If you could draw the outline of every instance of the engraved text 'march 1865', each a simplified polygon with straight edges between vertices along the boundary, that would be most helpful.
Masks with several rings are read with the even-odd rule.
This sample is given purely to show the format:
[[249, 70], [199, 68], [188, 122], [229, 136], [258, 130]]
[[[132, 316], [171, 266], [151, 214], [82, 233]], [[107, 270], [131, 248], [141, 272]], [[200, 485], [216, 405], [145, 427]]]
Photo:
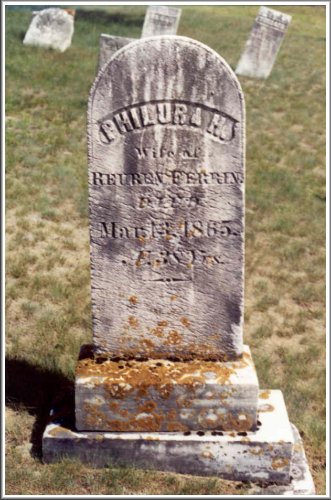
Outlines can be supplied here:
[[234, 358], [242, 353], [244, 234], [244, 102], [239, 83], [232, 70], [218, 54], [200, 43], [184, 37], [164, 36], [138, 40], [120, 49], [100, 72], [92, 88], [89, 100], [88, 127], [89, 157], [89, 193], [92, 279], [93, 340], [95, 352], [125, 358], [217, 359]]

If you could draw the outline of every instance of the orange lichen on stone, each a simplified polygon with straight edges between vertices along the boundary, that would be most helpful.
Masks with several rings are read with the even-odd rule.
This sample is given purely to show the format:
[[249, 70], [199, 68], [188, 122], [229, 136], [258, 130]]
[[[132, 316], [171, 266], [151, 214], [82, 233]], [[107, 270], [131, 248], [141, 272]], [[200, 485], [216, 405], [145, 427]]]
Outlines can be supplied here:
[[177, 295], [171, 295], [170, 299], [171, 301], [175, 301], [177, 299]]
[[259, 397], [262, 399], [268, 399], [270, 396], [270, 390], [265, 390], [267, 391], [260, 392]]
[[158, 326], [158, 327], [150, 329], [151, 333], [157, 337], [159, 338], [164, 336], [164, 331], [162, 327], [160, 326]]
[[190, 321], [185, 317], [181, 317], [180, 320], [182, 324], [186, 327], [189, 327], [190, 325]]
[[153, 341], [148, 338], [143, 338], [140, 342], [140, 343], [142, 346], [147, 348], [148, 349], [152, 349], [154, 346], [155, 345]]
[[168, 335], [167, 338], [164, 343], [167, 345], [177, 345], [181, 344], [182, 339], [182, 335], [176, 330], [171, 330]]
[[249, 452], [250, 454], [258, 456], [262, 454], [263, 453], [263, 449], [261, 448], [249, 448]]
[[159, 387], [158, 386], [158, 391], [162, 399], [167, 399], [170, 397], [172, 390], [172, 386], [168, 385], [163, 385]]
[[[142, 362], [137, 360], [125, 361], [127, 360], [113, 361], [108, 359], [102, 362], [100, 360], [92, 358], [86, 358], [78, 361], [76, 371], [76, 377], [91, 377], [90, 383], [97, 384], [108, 387], [117, 394], [126, 394], [134, 388], [139, 389], [153, 385], [158, 387], [160, 392], [164, 397], [168, 397], [168, 393], [175, 384], [182, 384], [187, 386], [193, 390], [196, 382], [199, 384], [205, 383], [209, 374], [213, 373], [215, 383], [223, 384], [228, 381], [234, 370], [220, 362], [193, 360], [185, 362], [178, 361], [174, 362], [162, 360], [151, 360]], [[228, 392], [223, 394], [223, 398], [228, 397]]]
[[158, 324], [157, 322], [158, 326], [162, 327], [166, 327], [168, 325], [168, 321], [166, 320], [161, 320], [163, 321], [159, 321]]
[[133, 316], [129, 316], [128, 321], [129, 325], [134, 328], [137, 328], [139, 324], [137, 318], [136, 318]]
[[131, 296], [130, 298], [129, 296], [129, 301], [132, 305], [136, 305], [138, 302], [138, 300], [136, 296]]
[[161, 415], [155, 414], [156, 413], [152, 413], [143, 416], [140, 414], [135, 417], [136, 425], [137, 426], [138, 425], [140, 430], [143, 431], [158, 432], [161, 428], [162, 423], [164, 419], [165, 418]]
[[167, 417], [170, 421], [172, 420], [176, 420], [178, 417], [177, 411], [174, 409], [173, 409], [168, 412], [167, 413]]
[[184, 432], [188, 430], [188, 427], [185, 425], [178, 422], [169, 422], [167, 425], [167, 431], [170, 432]]
[[67, 433], [68, 435], [68, 429], [65, 428], [60, 426], [58, 426], [53, 428], [49, 431], [49, 435], [54, 436], [58, 436], [60, 434]]
[[275, 470], [283, 468], [289, 465], [289, 459], [282, 457], [278, 457], [280, 458], [274, 458], [272, 461], [272, 468]]
[[147, 412], [145, 413], [150, 413], [154, 411], [157, 405], [156, 404], [154, 401], [148, 401], [138, 407], [138, 411], [141, 413]]

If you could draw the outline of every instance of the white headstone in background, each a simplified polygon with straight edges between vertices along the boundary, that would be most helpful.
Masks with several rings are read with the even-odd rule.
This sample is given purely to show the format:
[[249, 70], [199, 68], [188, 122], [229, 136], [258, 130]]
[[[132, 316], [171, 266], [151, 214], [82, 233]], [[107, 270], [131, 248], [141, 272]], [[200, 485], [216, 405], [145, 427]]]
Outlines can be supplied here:
[[70, 47], [72, 38], [74, 31], [74, 10], [67, 10], [56, 8], [51, 8], [38, 11], [32, 13], [33, 17], [22, 44], [38, 46], [49, 49], [50, 48], [63, 52]]
[[285, 33], [291, 20], [291, 16], [269, 8], [261, 6], [258, 15], [255, 20], [250, 36], [247, 42], [236, 69], [236, 74], [246, 76], [258, 78], [267, 78], [270, 74]]
[[129, 38], [104, 34], [101, 34], [99, 40], [99, 54], [98, 69], [100, 70], [103, 65], [115, 54], [115, 52], [129, 43], [135, 40], [134, 38]]
[[181, 13], [181, 9], [174, 8], [170, 7], [158, 6], [149, 6], [146, 12], [141, 38], [152, 36], [165, 35], [176, 35], [178, 26]]

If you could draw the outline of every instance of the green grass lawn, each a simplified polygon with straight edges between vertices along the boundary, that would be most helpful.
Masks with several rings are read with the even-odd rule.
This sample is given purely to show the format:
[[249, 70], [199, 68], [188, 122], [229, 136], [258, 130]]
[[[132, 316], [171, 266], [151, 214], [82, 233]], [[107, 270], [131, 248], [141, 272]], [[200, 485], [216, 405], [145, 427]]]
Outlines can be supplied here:
[[[64, 53], [23, 46], [22, 41], [29, 24], [31, 12], [6, 7], [6, 363], [7, 376], [6, 494], [197, 494], [245, 494], [246, 486], [219, 480], [118, 468], [95, 470], [74, 462], [45, 465], [41, 462], [41, 437], [52, 400], [61, 389], [71, 387], [79, 347], [92, 339], [90, 293], [86, 129], [87, 96], [97, 71], [99, 33], [140, 37], [145, 11], [145, 6], [93, 6], [77, 9], [72, 46]], [[301, 432], [318, 494], [325, 494], [325, 217], [326, 199], [325, 164], [325, 6], [287, 6], [278, 9], [293, 16], [270, 78], [266, 81], [239, 77], [245, 95], [247, 127], [245, 311], [244, 339], [251, 347], [261, 388], [282, 389], [291, 420]], [[196, 39], [210, 46], [235, 68], [259, 7], [249, 6], [183, 6], [178, 34]]]

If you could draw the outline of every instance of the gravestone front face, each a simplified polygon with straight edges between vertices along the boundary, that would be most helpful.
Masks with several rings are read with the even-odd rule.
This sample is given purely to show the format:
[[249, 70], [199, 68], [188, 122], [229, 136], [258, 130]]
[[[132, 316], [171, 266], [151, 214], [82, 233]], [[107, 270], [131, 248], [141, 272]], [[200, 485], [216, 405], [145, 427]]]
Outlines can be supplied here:
[[95, 352], [123, 358], [219, 359], [234, 358], [242, 352], [243, 304], [244, 208], [244, 122], [243, 97], [237, 78], [224, 60], [208, 47], [184, 37], [157, 37], [130, 44], [121, 49], [98, 75], [90, 94], [88, 118], [89, 164], [89, 194], [92, 278], [93, 340]]
[[22, 44], [31, 45], [54, 49], [63, 52], [70, 46], [74, 30], [74, 15], [75, 11], [56, 8], [51, 8], [33, 12], [33, 17]]
[[129, 43], [136, 39], [117, 36], [113, 36], [105, 34], [101, 34], [99, 40], [99, 54], [98, 69], [100, 69], [115, 53], [118, 50]]
[[160, 35], [176, 35], [178, 26], [181, 13], [181, 9], [171, 8], [173, 7], [155, 6], [148, 6], [146, 13], [143, 28], [141, 38]]
[[285, 14], [261, 5], [257, 18], [256, 18], [249, 38], [236, 68], [236, 73], [240, 75], [261, 78], [267, 78], [270, 74], [285, 33], [291, 20], [291, 16]]

